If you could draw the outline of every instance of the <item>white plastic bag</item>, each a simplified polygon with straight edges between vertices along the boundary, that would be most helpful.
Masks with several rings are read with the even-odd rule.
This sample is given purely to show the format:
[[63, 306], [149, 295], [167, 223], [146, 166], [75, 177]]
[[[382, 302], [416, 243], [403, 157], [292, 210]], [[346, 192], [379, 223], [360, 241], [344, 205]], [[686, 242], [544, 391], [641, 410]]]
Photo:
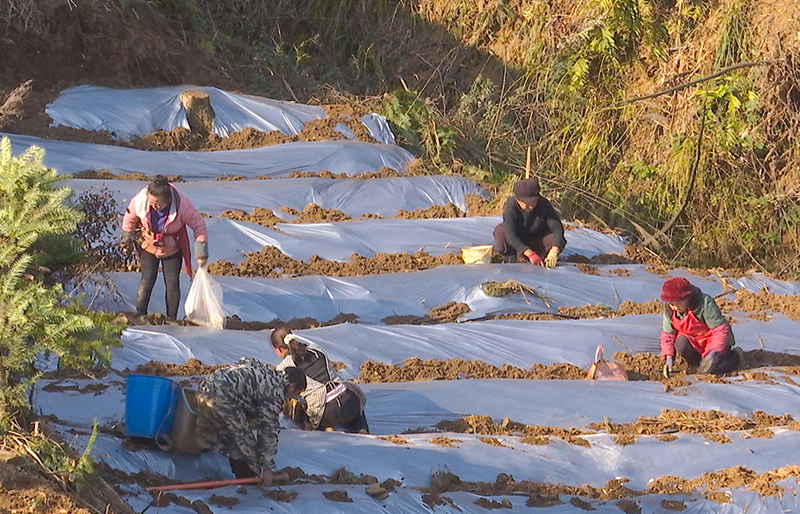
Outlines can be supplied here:
[[223, 309], [223, 295], [221, 285], [214, 280], [204, 267], [200, 267], [195, 274], [185, 302], [185, 312], [188, 319], [196, 324], [221, 329], [225, 327], [226, 318]]

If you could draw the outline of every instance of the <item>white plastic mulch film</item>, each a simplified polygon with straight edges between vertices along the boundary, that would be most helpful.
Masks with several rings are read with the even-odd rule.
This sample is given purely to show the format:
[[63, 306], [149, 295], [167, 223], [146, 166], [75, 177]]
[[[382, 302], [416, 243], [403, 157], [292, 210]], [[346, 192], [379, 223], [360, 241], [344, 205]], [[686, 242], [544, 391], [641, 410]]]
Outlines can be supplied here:
[[[178, 493], [190, 501], [204, 501], [215, 514], [230, 510], [212, 503], [212, 495], [236, 498], [235, 511], [247, 514], [321, 512], [478, 513], [497, 506], [524, 513], [640, 512], [650, 514], [680, 509], [693, 514], [798, 512], [795, 477], [779, 482], [784, 494], [763, 496], [745, 487], [723, 487], [731, 502], [718, 504], [698, 491], [669, 495], [648, 493], [649, 480], [669, 474], [690, 479], [718, 469], [741, 466], [760, 474], [795, 463], [800, 433], [781, 427], [770, 427], [771, 439], [731, 430], [728, 444], [713, 443], [700, 434], [679, 432], [672, 443], [644, 435], [625, 447], [602, 430], [587, 430], [592, 424], [635, 422], [641, 416], [658, 416], [663, 409], [714, 410], [737, 416], [795, 413], [800, 387], [779, 370], [768, 370], [762, 375], [732, 377], [719, 384], [689, 378], [689, 384], [667, 392], [659, 382], [640, 380], [613, 382], [572, 380], [468, 379], [363, 384], [371, 435], [301, 431], [286, 421], [276, 459], [277, 467], [299, 467], [307, 474], [330, 475], [339, 468], [401, 483], [385, 500], [367, 496], [364, 485], [305, 483], [281, 488], [298, 496], [291, 502], [276, 501], [249, 487]], [[627, 301], [641, 303], [659, 298], [663, 272], [635, 264], [577, 266], [562, 262], [554, 271], [525, 264], [454, 265], [413, 272], [355, 277], [313, 276], [270, 278], [212, 276], [224, 298], [216, 320], [235, 315], [244, 321], [271, 322], [304, 318], [312, 326], [348, 313], [354, 322], [296, 331], [323, 348], [345, 378], [356, 379], [367, 361], [402, 365], [413, 359], [461, 359], [528, 369], [535, 364], [569, 363], [588, 370], [599, 344], [610, 359], [616, 351], [658, 353], [662, 314], [595, 319], [564, 319], [562, 308], [592, 306], [614, 310]], [[15, 153], [36, 142], [47, 150], [46, 163], [64, 173], [93, 169], [178, 175], [189, 181], [176, 185], [208, 219], [210, 259], [237, 262], [269, 243], [293, 258], [307, 260], [313, 255], [345, 262], [353, 252], [367, 256], [382, 252], [456, 252], [464, 246], [490, 244], [499, 217], [407, 220], [391, 219], [396, 212], [452, 203], [465, 210], [469, 194], [488, 196], [477, 184], [457, 176], [411, 177], [363, 180], [299, 179], [213, 182], [220, 176], [285, 176], [291, 172], [327, 170], [352, 174], [388, 167], [401, 170], [413, 156], [395, 145], [345, 141], [288, 144], [230, 152], [140, 152], [125, 148], [54, 141], [11, 135]], [[127, 473], [148, 472], [181, 482], [232, 478], [228, 459], [214, 451], [193, 457], [150, 448], [133, 450], [112, 433], [124, 416], [124, 375], [151, 361], [180, 365], [193, 358], [207, 365], [223, 365], [250, 356], [274, 365], [279, 362], [269, 342], [269, 331], [222, 330], [199, 326], [138, 326], [125, 329], [121, 347], [113, 349], [111, 373], [98, 379], [44, 379], [35, 386], [36, 413], [53, 416], [55, 428], [80, 451], [89, 443], [94, 419], [103, 426], [91, 454], [114, 469]], [[129, 138], [186, 123], [178, 99], [183, 87], [117, 91], [84, 87], [69, 89], [47, 109], [56, 124], [113, 132], [116, 137]], [[625, 486], [644, 494], [625, 499], [635, 504], [563, 494], [544, 509], [523, 495], [486, 496], [470, 491], [447, 492], [438, 506], [421, 491], [439, 471], [452, 472], [465, 481], [495, 482], [501, 472], [517, 480], [603, 488], [608, 480], [626, 477]], [[324, 116], [323, 109], [205, 89], [212, 97], [221, 136], [245, 126], [294, 134], [308, 121]], [[738, 347], [797, 354], [800, 323], [777, 312], [755, 318], [743, 312], [729, 312]], [[473, 414], [532, 425], [586, 430], [579, 445], [551, 435], [547, 444], [530, 444], [517, 434], [440, 433], [441, 423]], [[218, 217], [224, 210], [266, 208], [289, 220], [281, 206], [302, 210], [309, 202], [356, 217], [373, 212], [387, 219], [336, 223], [278, 224], [274, 229]], [[668, 275], [685, 277], [709, 295], [725, 298], [740, 289], [798, 296], [800, 285], [756, 274], [723, 278], [672, 269]], [[99, 280], [80, 285], [95, 306], [112, 311], [133, 310], [139, 274], [111, 272], [105, 285]], [[624, 253], [623, 239], [571, 224], [563, 257]], [[453, 301], [470, 308], [453, 323], [430, 325], [390, 324], [399, 316], [425, 317], [433, 307]], [[130, 181], [71, 180], [72, 188], [108, 187], [122, 206], [144, 184]], [[123, 485], [128, 503], [141, 513], [153, 499], [137, 485]], [[490, 297], [484, 285], [512, 280], [527, 287], [527, 292]], [[382, 119], [362, 120], [376, 139], [390, 144]], [[535, 321], [485, 319], [519, 313], [545, 314], [554, 319]], [[150, 306], [153, 313], [163, 309], [164, 285], [157, 281]], [[322, 493], [344, 490], [353, 502], [331, 502]], [[182, 514], [187, 508], [174, 504], [158, 508], [159, 513]], [[200, 285], [182, 274], [182, 292]]]
[[[45, 112], [52, 118], [52, 125], [95, 131], [105, 130], [115, 137], [126, 139], [143, 136], [159, 130], [171, 130], [176, 127], [188, 128], [186, 114], [181, 102], [181, 94], [186, 91], [197, 91], [207, 94], [215, 114], [214, 133], [223, 137], [246, 128], [253, 128], [267, 133], [276, 130], [290, 137], [302, 131], [306, 122], [327, 117], [324, 108], [229, 92], [213, 87], [187, 85], [137, 89], [113, 89], [89, 85], [84, 85], [64, 90], [56, 100], [48, 105]], [[371, 137], [380, 143], [394, 144], [395, 140], [384, 117], [377, 114], [368, 114], [360, 120], [368, 130]], [[352, 133], [343, 125], [338, 130], [352, 139]]]
[[379, 170], [382, 166], [403, 172], [414, 155], [397, 146], [354, 141], [293, 142], [249, 149], [208, 152], [168, 151], [147, 151], [115, 146], [79, 142], [50, 140], [37, 137], [13, 134], [0, 133], [0, 137], [10, 137], [14, 153], [21, 153], [33, 144], [46, 150], [44, 164], [62, 173], [74, 174], [82, 171], [107, 169], [115, 173], [144, 173], [150, 176], [158, 174], [180, 176], [185, 179], [198, 180], [209, 180], [221, 177], [285, 177], [294, 172], [314, 172], [327, 171], [352, 175]]

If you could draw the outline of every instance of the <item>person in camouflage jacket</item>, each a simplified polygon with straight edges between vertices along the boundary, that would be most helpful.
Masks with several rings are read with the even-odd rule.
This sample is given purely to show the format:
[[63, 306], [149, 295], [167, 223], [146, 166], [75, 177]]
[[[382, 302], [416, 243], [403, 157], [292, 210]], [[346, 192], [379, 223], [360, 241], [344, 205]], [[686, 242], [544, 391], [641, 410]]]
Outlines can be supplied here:
[[[279, 371], [256, 359], [243, 358], [234, 365], [217, 370], [204, 379], [197, 389], [197, 444], [203, 448], [217, 450], [229, 457], [232, 468], [237, 477], [250, 476], [262, 476], [262, 482], [268, 484], [271, 480], [280, 429], [279, 418], [285, 399], [298, 396], [306, 387], [306, 377], [297, 367]], [[251, 421], [255, 426], [255, 434], [251, 427]]]

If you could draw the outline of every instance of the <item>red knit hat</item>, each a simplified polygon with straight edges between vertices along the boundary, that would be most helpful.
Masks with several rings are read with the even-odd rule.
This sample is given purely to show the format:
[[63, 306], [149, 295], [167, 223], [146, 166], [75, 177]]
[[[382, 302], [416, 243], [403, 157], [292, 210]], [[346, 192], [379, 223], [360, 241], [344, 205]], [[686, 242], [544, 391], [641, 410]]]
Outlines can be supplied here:
[[693, 293], [693, 287], [687, 279], [680, 277], [674, 277], [665, 281], [662, 287], [661, 300], [665, 302], [675, 302], [684, 300], [690, 298]]

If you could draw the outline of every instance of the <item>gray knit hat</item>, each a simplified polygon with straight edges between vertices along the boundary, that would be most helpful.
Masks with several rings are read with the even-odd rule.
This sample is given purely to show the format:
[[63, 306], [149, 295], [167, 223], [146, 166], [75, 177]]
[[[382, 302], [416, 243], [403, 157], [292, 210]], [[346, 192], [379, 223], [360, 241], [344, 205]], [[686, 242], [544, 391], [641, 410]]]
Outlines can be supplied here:
[[538, 180], [535, 178], [531, 178], [518, 181], [514, 186], [513, 189], [514, 194], [517, 199], [525, 203], [535, 203], [539, 196], [540, 190]]

